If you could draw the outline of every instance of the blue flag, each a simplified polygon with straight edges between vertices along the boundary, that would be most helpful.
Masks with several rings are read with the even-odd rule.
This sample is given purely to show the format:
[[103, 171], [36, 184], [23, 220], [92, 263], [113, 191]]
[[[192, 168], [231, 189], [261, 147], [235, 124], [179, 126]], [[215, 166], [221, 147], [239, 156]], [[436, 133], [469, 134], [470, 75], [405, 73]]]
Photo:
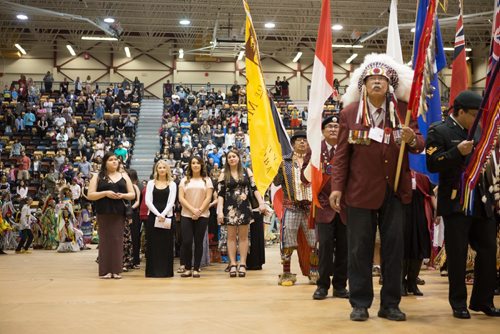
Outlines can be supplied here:
[[[420, 131], [426, 140], [428, 129], [432, 123], [438, 122], [442, 120], [441, 105], [439, 88], [438, 73], [440, 71], [446, 66], [446, 58], [443, 46], [439, 23], [436, 17], [435, 52], [435, 59], [434, 76], [430, 83], [435, 89], [432, 98], [427, 98], [428, 111], [426, 114], [426, 120], [424, 121], [423, 117], [419, 115], [418, 124]], [[420, 154], [409, 154], [409, 161], [411, 169], [419, 173], [427, 175], [432, 183], [438, 185], [439, 177], [438, 173], [431, 173], [427, 170], [425, 151]], [[416, 23], [414, 55], [413, 59], [415, 60], [418, 50], [419, 45], [418, 44], [426, 17], [429, 0], [421, 0], [418, 7]]]

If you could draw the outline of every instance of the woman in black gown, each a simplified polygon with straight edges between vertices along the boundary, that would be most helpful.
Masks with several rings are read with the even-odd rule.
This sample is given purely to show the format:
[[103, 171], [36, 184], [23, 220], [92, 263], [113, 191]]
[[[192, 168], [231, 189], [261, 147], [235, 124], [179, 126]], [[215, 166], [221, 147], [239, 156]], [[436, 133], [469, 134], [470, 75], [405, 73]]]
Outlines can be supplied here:
[[173, 277], [173, 269], [174, 251], [173, 238], [174, 234], [172, 220], [173, 222], [173, 210], [176, 197], [177, 187], [172, 178], [170, 168], [166, 161], [160, 160], [155, 164], [154, 171], [154, 178], [147, 183], [145, 200], [149, 211], [148, 221], [146, 223], [146, 277]]
[[410, 293], [419, 296], [423, 295], [417, 285], [418, 277], [423, 259], [430, 258], [431, 242], [429, 228], [433, 221], [434, 211], [433, 198], [432, 187], [428, 178], [423, 174], [412, 172], [412, 203], [405, 205], [405, 212], [406, 216], [403, 228], [405, 249], [403, 264], [403, 275], [401, 295], [406, 296]]

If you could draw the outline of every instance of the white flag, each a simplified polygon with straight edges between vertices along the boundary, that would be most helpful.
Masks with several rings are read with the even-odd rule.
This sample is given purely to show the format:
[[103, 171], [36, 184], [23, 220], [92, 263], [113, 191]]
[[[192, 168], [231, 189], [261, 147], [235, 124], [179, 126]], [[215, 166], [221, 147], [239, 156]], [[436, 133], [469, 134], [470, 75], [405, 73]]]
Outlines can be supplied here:
[[403, 60], [402, 53], [398, 23], [397, 14], [397, 0], [393, 0], [391, 1], [389, 22], [388, 31], [387, 46], [386, 53], [390, 56], [396, 61], [401, 64], [403, 64]]

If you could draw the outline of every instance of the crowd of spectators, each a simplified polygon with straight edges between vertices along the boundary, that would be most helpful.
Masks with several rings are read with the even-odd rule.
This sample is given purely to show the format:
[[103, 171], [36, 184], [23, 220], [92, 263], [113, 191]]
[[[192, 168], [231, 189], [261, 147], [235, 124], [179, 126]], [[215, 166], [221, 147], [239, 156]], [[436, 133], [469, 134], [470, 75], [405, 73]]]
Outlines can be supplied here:
[[83, 83], [78, 76], [72, 84], [66, 78], [56, 87], [52, 74], [48, 71], [41, 86], [23, 75], [10, 85], [5, 85], [2, 95], [0, 114], [0, 191], [5, 203], [4, 196], [11, 196], [15, 205], [28, 196], [35, 198], [35, 203], [42, 202], [48, 194], [58, 199], [61, 188], [68, 186], [72, 189], [74, 202], [79, 203], [88, 179], [93, 171], [99, 170], [102, 158], [107, 151], [114, 151], [127, 166], [132, 153], [136, 124], [139, 113], [141, 97], [140, 83], [137, 77], [131, 84], [127, 81], [102, 87], [92, 82], [89, 75]]

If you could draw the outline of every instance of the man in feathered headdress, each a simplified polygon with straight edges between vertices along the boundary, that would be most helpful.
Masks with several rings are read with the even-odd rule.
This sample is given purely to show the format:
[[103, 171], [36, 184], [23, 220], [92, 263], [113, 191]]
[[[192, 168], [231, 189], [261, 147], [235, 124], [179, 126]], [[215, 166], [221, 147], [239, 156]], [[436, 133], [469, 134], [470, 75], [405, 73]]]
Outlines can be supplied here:
[[407, 66], [396, 63], [390, 56], [383, 54], [370, 54], [353, 74], [350, 85], [342, 99], [345, 109], [340, 112], [340, 126], [333, 168], [332, 194], [330, 196], [330, 203], [333, 208], [340, 212], [341, 197], [345, 198], [347, 209], [348, 267], [350, 293], [350, 302], [353, 309], [350, 318], [354, 321], [363, 321], [368, 319], [368, 309], [373, 302], [372, 263], [376, 230], [378, 225], [381, 237], [382, 272], [384, 283], [381, 292], [381, 303], [378, 316], [397, 321], [406, 320], [406, 315], [398, 309], [401, 297], [401, 277], [403, 250], [403, 204], [410, 204], [412, 191], [411, 176], [407, 157], [404, 158], [397, 191], [393, 190], [401, 141], [407, 142], [407, 150], [413, 153], [420, 153], [424, 147], [424, 141], [414, 121], [407, 127], [403, 124], [407, 110], [404, 102], [408, 101], [413, 73]]

